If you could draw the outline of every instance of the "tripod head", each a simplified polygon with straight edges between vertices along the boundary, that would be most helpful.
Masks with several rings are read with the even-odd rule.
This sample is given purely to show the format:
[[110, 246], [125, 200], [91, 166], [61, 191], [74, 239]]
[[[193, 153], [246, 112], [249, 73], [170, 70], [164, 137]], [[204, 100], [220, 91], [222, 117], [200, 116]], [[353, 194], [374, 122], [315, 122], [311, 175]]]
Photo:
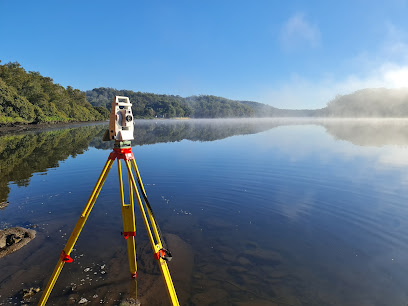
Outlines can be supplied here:
[[109, 130], [105, 134], [103, 140], [108, 141], [115, 140], [115, 143], [120, 142], [129, 142], [134, 139], [133, 133], [134, 131], [134, 124], [132, 111], [131, 109], [132, 105], [128, 97], [119, 96], [115, 96], [112, 105], [109, 124]]

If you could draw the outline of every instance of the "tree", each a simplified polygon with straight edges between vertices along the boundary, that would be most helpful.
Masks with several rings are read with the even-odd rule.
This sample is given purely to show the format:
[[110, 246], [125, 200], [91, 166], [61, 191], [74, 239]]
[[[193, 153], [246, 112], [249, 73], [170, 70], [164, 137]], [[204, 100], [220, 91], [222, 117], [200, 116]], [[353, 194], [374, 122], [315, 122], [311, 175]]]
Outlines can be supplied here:
[[9, 63], [4, 65], [0, 65], [0, 107], [1, 105], [0, 123], [9, 123], [20, 122], [27, 123], [50, 122], [91, 121], [106, 119], [106, 113], [100, 110], [95, 109], [86, 99], [85, 93], [73, 88], [69, 85], [66, 89], [58, 84], [54, 84], [52, 79], [48, 77], [44, 77], [38, 72], [26, 72], [19, 63]]

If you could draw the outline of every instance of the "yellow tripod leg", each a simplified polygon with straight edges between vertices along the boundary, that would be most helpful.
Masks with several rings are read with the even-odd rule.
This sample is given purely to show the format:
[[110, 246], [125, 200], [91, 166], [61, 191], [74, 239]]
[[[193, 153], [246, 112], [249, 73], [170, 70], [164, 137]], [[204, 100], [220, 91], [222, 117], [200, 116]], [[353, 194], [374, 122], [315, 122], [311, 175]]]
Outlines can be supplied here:
[[54, 286], [63, 267], [65, 263], [70, 258], [69, 256], [75, 244], [86, 221], [100, 192], [102, 187], [111, 168], [113, 164], [114, 160], [108, 159], [102, 171], [83, 211], [71, 235], [62, 252], [59, 260], [47, 285], [42, 295], [38, 305], [45, 305]]
[[[152, 227], [155, 238], [157, 242], [157, 245], [158, 243], [160, 248], [159, 250], [163, 247], [161, 242], [160, 237], [156, 224], [154, 217], [151, 212], [149, 208], [147, 206], [147, 211], [149, 218], [151, 222], [150, 223]], [[139, 171], [135, 160], [133, 158], [132, 163], [132, 164], [134, 168], [136, 176], [138, 182], [142, 193], [147, 197], [145, 190]], [[157, 252], [156, 250], [155, 253]]]
[[129, 179], [129, 190], [130, 204], [125, 204], [124, 196], [122, 175], [120, 159], [117, 160], [118, 166], [119, 182], [121, 201], [122, 214], [123, 222], [123, 233], [124, 237], [127, 241], [128, 258], [129, 262], [129, 267], [132, 277], [136, 279], [137, 273], [136, 251], [135, 246], [135, 237], [136, 233], [135, 218], [134, 205], [132, 187]]
[[[154, 254], [158, 254], [163, 247], [157, 230], [155, 221], [149, 209], [148, 210], [149, 219], [148, 219], [136, 185], [136, 183], [133, 175], [130, 161], [125, 161], [128, 172], [130, 182], [133, 186], [139, 206], [145, 225], [151, 244]], [[168, 268], [167, 263], [164, 259], [158, 256], [157, 260], [165, 283], [168, 295], [172, 305], [179, 305], [179, 303], [172, 279]], [[133, 163], [135, 170], [142, 192], [145, 192], [143, 186], [141, 182], [141, 178], [136, 165], [136, 164], [133, 158]], [[157, 243], [155, 243], [151, 229], [150, 224], [152, 225], [156, 237]]]

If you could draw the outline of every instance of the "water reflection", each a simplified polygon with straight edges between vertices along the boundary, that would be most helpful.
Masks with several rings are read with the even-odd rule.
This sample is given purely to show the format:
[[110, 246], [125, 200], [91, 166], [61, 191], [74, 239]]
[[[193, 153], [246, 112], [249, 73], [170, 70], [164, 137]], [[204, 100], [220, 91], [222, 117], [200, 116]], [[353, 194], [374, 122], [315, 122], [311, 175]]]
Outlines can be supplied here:
[[[43, 132], [39, 131], [14, 134], [10, 133], [0, 137], [0, 201], [6, 202], [9, 192], [9, 182], [13, 182], [19, 186], [27, 186], [33, 173], [44, 172], [51, 168], [58, 167], [58, 162], [64, 160], [70, 156], [74, 157], [78, 154], [82, 154], [89, 147], [94, 147], [98, 149], [112, 149], [114, 143], [101, 141], [107, 125], [94, 125], [73, 128], [65, 128]], [[277, 126], [277, 122], [266, 125], [259, 125], [254, 122], [230, 122], [201, 120], [189, 122], [179, 121], [149, 121], [141, 120], [136, 123], [134, 145], [140, 145], [180, 141], [186, 139], [196, 141], [211, 141], [236, 135], [256, 133]]]
[[96, 125], [77, 128], [71, 128], [42, 132], [28, 132], [21, 134], [11, 134], [0, 136], [0, 202], [6, 201], [9, 193], [8, 183], [13, 182], [19, 186], [27, 186], [33, 173], [44, 172], [51, 168], [58, 167], [58, 162], [64, 160], [70, 156], [75, 156], [82, 153], [87, 150], [91, 140], [95, 137], [102, 137], [105, 127]]
[[388, 145], [408, 146], [408, 120], [402, 119], [365, 119], [355, 120], [349, 119], [351, 120], [328, 120], [320, 122], [321, 125], [325, 127], [328, 133], [337, 139], [347, 141], [360, 146], [371, 146], [382, 147]]
[[343, 140], [362, 146], [408, 145], [408, 120], [402, 119], [293, 119], [278, 119], [222, 119], [177, 121], [175, 120], [162, 121], [142, 120], [137, 121], [135, 127], [135, 137], [134, 144], [139, 145], [150, 144], [164, 142], [174, 142], [183, 140], [200, 141], [211, 141], [218, 140], [237, 135], [255, 134], [282, 126], [307, 125], [316, 125], [324, 127], [328, 133], [338, 140]]
[[[249, 305], [328, 305], [396, 305], [406, 301], [408, 234], [406, 202], [408, 198], [403, 156], [407, 156], [406, 122], [402, 120], [391, 121], [293, 120], [259, 120], [137, 121], [135, 132], [135, 150], [147, 192], [156, 210], [157, 217], [175, 257], [171, 267], [177, 290], [184, 304]], [[55, 257], [69, 234], [109, 153], [112, 143], [101, 141], [105, 126], [7, 136], [1, 140], [1, 187], [8, 186], [5, 196], [14, 199], [0, 213], [12, 225], [38, 224], [38, 236], [28, 247], [0, 261], [2, 294], [15, 297], [11, 304], [19, 302], [16, 290], [21, 287], [21, 268], [14, 263], [21, 261], [23, 269], [31, 272], [24, 274], [25, 282], [43, 287], [55, 262]], [[85, 297], [97, 305], [102, 298], [107, 304], [116, 305], [127, 295], [126, 247], [120, 238], [121, 220], [118, 202], [116, 174], [108, 177], [95, 209], [78, 243], [75, 261], [58, 283], [51, 300], [56, 304]], [[145, 304], [157, 304], [166, 299], [166, 292], [159, 293], [151, 288], [162, 288], [158, 268], [151, 259], [151, 251], [142, 225], [138, 222], [138, 249], [140, 268], [139, 294], [144, 294]], [[63, 176], [69, 176], [69, 183], [49, 192]], [[60, 166], [45, 177], [32, 174]], [[19, 182], [23, 189], [7, 185], [9, 181]], [[86, 268], [92, 268], [91, 273], [85, 274]], [[73, 159], [67, 157], [82, 154]]]
[[[384, 119], [380, 120], [370, 119], [365, 120], [345, 119], [255, 119], [216, 119], [206, 120], [136, 120], [134, 145], [141, 145], [172, 142], [178, 142], [183, 140], [198, 141], [212, 141], [224, 139], [236, 135], [243, 135], [260, 133], [277, 127], [299, 125], [316, 125], [324, 127], [329, 134], [338, 140], [343, 140], [359, 146], [375, 146], [380, 147], [388, 145], [408, 146], [408, 120]], [[58, 167], [58, 162], [70, 156], [81, 154], [89, 147], [110, 150], [114, 143], [101, 141], [106, 125], [95, 125], [82, 127], [61, 129], [43, 132], [38, 131], [15, 134], [10, 133], [0, 137], [0, 202], [6, 202], [9, 191], [8, 183], [13, 182], [20, 186], [27, 186], [33, 173], [46, 171], [50, 168]], [[408, 157], [398, 155], [398, 153], [391, 153], [382, 159], [390, 163], [396, 160], [400, 161], [399, 164], [408, 164]]]
[[[178, 142], [183, 140], [198, 141], [212, 141], [224, 139], [232, 136], [239, 135], [253, 134], [265, 131], [278, 126], [294, 123], [287, 121], [282, 121], [278, 119], [270, 120], [264, 120], [242, 119], [238, 120], [224, 119], [201, 119], [199, 120], [136, 120], [135, 125], [133, 145], [142, 145], [159, 143]], [[92, 146], [101, 149], [108, 149], [112, 147], [112, 142], [104, 142], [100, 139], [94, 139], [91, 143]]]

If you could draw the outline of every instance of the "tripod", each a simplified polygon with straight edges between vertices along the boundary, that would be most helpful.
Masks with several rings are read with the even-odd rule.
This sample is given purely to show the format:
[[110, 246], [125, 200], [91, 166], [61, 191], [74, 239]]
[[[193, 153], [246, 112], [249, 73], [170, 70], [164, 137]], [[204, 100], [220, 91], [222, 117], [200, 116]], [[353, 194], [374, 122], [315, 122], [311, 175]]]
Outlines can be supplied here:
[[[172, 305], [179, 305], [178, 299], [176, 293], [167, 264], [171, 259], [171, 254], [163, 245], [160, 230], [155, 220], [154, 215], [148, 200], [146, 194], [130, 145], [130, 141], [120, 141], [116, 140], [114, 149], [110, 154], [85, 207], [72, 233], [60, 255], [60, 258], [46, 287], [42, 295], [38, 305], [45, 305], [63, 267], [65, 263], [69, 263], [73, 261], [70, 254], [90, 213], [101, 190], [115, 159], [117, 159], [123, 224], [123, 236], [127, 241], [127, 245], [129, 264], [129, 268], [132, 276], [135, 280], [137, 276], [137, 268], [135, 242], [136, 229], [135, 224], [134, 194], [135, 194], [154, 254], [160, 268], [170, 301]], [[125, 204], [122, 175], [121, 160], [124, 160], [128, 174], [130, 204]], [[135, 173], [139, 189], [138, 190], [132, 170], [132, 166]], [[140, 193], [143, 198], [143, 203], [140, 195]]]

